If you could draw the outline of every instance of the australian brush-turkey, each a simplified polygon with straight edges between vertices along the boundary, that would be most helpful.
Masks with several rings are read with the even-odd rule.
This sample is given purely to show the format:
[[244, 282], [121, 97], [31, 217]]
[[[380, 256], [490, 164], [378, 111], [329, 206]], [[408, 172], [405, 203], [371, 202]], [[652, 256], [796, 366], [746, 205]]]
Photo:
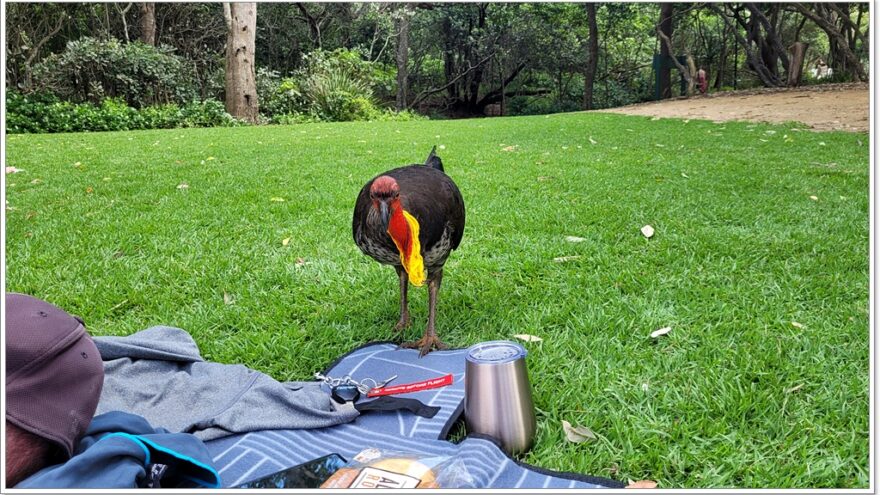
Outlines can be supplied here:
[[355, 204], [352, 226], [354, 239], [360, 250], [382, 264], [394, 266], [399, 277], [400, 297], [400, 319], [394, 328], [402, 332], [410, 323], [407, 298], [408, 283], [421, 287], [427, 281], [429, 301], [428, 322], [423, 337], [416, 341], [402, 343], [402, 347], [419, 349], [422, 357], [434, 348], [441, 349], [447, 347], [437, 337], [435, 329], [435, 311], [445, 263], [450, 253], [460, 245], [465, 223], [465, 211], [463, 199], [457, 186], [444, 172], [441, 160], [435, 153], [435, 146], [424, 164], [411, 165], [390, 170], [367, 182], [361, 190]]

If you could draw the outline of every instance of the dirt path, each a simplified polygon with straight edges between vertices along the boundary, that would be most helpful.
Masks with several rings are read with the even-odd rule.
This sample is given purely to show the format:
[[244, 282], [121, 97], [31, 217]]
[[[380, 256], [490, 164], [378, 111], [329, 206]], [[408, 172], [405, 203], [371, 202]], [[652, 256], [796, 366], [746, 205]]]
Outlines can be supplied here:
[[853, 84], [836, 84], [820, 85], [794, 89], [763, 89], [711, 94], [684, 99], [680, 98], [658, 102], [646, 103], [615, 108], [601, 111], [607, 112], [662, 117], [708, 119], [717, 121], [740, 120], [780, 123], [794, 121], [803, 123], [815, 130], [840, 130], [854, 132], [869, 132], [869, 86], [865, 83]]

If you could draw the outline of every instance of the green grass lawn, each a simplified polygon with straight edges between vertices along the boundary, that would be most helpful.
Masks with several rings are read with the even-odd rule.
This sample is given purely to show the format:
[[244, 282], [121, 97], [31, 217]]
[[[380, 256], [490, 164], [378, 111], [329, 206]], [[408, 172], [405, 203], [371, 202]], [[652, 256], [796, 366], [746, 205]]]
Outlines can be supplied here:
[[[796, 126], [671, 120], [584, 113], [534, 117], [393, 123], [352, 123], [82, 134], [7, 136], [7, 164], [25, 171], [6, 176], [6, 290], [31, 293], [82, 316], [95, 335], [125, 335], [155, 324], [170, 324], [190, 331], [208, 360], [249, 365], [282, 380], [304, 380], [356, 345], [393, 338], [399, 303], [395, 273], [361, 254], [351, 237], [351, 216], [356, 193], [369, 178], [392, 167], [422, 161], [434, 144], [467, 203], [467, 225], [461, 246], [448, 261], [438, 307], [438, 334], [456, 348], [522, 333], [540, 336], [544, 341], [525, 344], [538, 415], [537, 444], [522, 460], [539, 466], [628, 480], [654, 479], [663, 487], [867, 487], [869, 482], [868, 137], [864, 134], [806, 132]], [[410, 290], [413, 323], [406, 338], [417, 339], [426, 320], [426, 289]], [[598, 440], [580, 444], [566, 442], [560, 421], [592, 428]], [[673, 331], [655, 340], [648, 334], [668, 325]], [[650, 240], [639, 232], [648, 223], [657, 230]]]

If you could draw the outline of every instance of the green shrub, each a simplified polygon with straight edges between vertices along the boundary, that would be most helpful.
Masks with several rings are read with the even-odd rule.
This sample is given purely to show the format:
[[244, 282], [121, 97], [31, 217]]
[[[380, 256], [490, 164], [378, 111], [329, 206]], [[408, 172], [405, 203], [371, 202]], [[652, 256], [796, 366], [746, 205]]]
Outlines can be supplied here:
[[278, 73], [264, 68], [259, 68], [256, 73], [256, 82], [260, 112], [264, 116], [270, 117], [283, 115], [300, 113], [305, 110], [306, 105], [301, 92], [299, 90], [299, 82], [293, 78], [286, 78], [282, 79]]
[[54, 96], [41, 94], [33, 95], [23, 95], [15, 91], [8, 91], [6, 97], [7, 133], [44, 133], [67, 132], [104, 131], [187, 127], [207, 127], [240, 125], [237, 121], [225, 111], [223, 104], [215, 100], [207, 100], [200, 102], [192, 102], [182, 106], [173, 103], [137, 109], [129, 106], [120, 98], [107, 98], [98, 105], [88, 103], [75, 103], [60, 101]]
[[108, 98], [121, 98], [130, 106], [139, 108], [159, 103], [183, 103], [195, 99], [197, 95], [195, 80], [190, 67], [184, 58], [175, 55], [172, 48], [165, 46], [155, 47], [140, 42], [122, 43], [115, 39], [103, 40], [87, 37], [66, 43], [65, 51], [47, 57], [35, 67], [34, 73], [37, 89], [52, 92], [64, 100], [78, 103], [87, 102], [98, 104]]
[[316, 50], [303, 56], [303, 66], [289, 77], [283, 78], [275, 72], [263, 69], [257, 70], [257, 87], [261, 113], [274, 123], [292, 123], [306, 121], [336, 121], [377, 120], [385, 117], [375, 101], [374, 91], [389, 93], [393, 88], [394, 72], [384, 65], [366, 60], [361, 52], [343, 49], [331, 51]]

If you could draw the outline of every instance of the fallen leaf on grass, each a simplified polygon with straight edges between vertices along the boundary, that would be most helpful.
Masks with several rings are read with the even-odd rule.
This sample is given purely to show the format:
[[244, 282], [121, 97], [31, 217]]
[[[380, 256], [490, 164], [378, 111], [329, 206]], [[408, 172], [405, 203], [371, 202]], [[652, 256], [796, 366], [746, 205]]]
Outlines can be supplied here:
[[39, 179], [35, 179], [30, 182], [30, 183], [35, 185], [38, 184], [42, 183], [43, 182]]
[[224, 292], [223, 296], [223, 300], [225, 305], [230, 305], [234, 303], [234, 298], [229, 294], [225, 292]]
[[576, 255], [572, 255], [574, 256], [569, 256], [557, 257], [553, 259], [553, 261], [559, 263], [578, 259], [582, 256]]
[[567, 420], [562, 420], [562, 424], [567, 440], [574, 443], [582, 443], [591, 440], [595, 440], [596, 438], [595, 434], [588, 428], [584, 426], [579, 426], [573, 427]]
[[206, 162], [207, 161], [215, 160], [215, 157], [211, 156], [210, 156], [206, 158]]
[[668, 334], [671, 330], [673, 328], [669, 327], [663, 327], [651, 333], [650, 336], [652, 338], [656, 338], [660, 336]]
[[681, 175], [684, 178], [688, 178], [689, 180], [689, 176], [686, 173], [682, 172]]
[[573, 236], [567, 236], [566, 235], [565, 240], [569, 242], [577, 243], [586, 241], [586, 239], [581, 237]]
[[296, 259], [295, 266], [299, 267], [302, 266], [306, 265], [308, 262], [305, 261], [304, 258], [300, 257]]
[[186, 183], [182, 183], [177, 186], [177, 189], [188, 189], [189, 187], [190, 186]]
[[819, 144], [818, 142], [819, 146], [826, 146], [826, 143], [824, 142], [819, 142]]
[[20, 172], [24, 172], [24, 170], [22, 169], [17, 169], [16, 167], [12, 166], [6, 166], [5, 169], [5, 173], [8, 174], [12, 174]]
[[75, 167], [80, 167], [82, 165], [81, 162], [76, 162], [72, 165]]
[[85, 192], [88, 194], [90, 194], [94, 192], [94, 189], [90, 186], [86, 188]]
[[641, 228], [641, 232], [646, 238], [650, 238], [654, 235], [655, 231], [653, 227], [650, 225], [646, 225]]
[[282, 241], [282, 246], [288, 246], [289, 242], [290, 242], [290, 238], [288, 237], [289, 238], [284, 238]]
[[543, 339], [539, 337], [533, 335], [525, 334], [516, 334], [512, 336], [526, 342], [541, 342]]
[[592, 137], [591, 135], [589, 138], [590, 143], [594, 145], [597, 144], [597, 140], [596, 142]]
[[791, 321], [791, 325], [796, 328], [801, 329], [805, 328], [804, 327], [804, 325], [796, 321]]
[[795, 392], [800, 389], [804, 386], [804, 382], [800, 384], [795, 386], [791, 388], [785, 390], [785, 393], [788, 394]]
[[270, 201], [275, 202], [284, 202], [285, 200], [284, 198], [278, 197], [272, 197], [270, 200]]
[[625, 488], [630, 489], [641, 489], [643, 488], [648, 489], [652, 489], [657, 487], [657, 482], [650, 480], [641, 480], [637, 481], [633, 481], [628, 484]]
[[811, 195], [809, 198], [814, 201], [818, 201], [818, 197], [814, 195]]
[[515, 145], [511, 146], [509, 146], [502, 148], [502, 151], [511, 152], [509, 151], [513, 151], [518, 147]]

